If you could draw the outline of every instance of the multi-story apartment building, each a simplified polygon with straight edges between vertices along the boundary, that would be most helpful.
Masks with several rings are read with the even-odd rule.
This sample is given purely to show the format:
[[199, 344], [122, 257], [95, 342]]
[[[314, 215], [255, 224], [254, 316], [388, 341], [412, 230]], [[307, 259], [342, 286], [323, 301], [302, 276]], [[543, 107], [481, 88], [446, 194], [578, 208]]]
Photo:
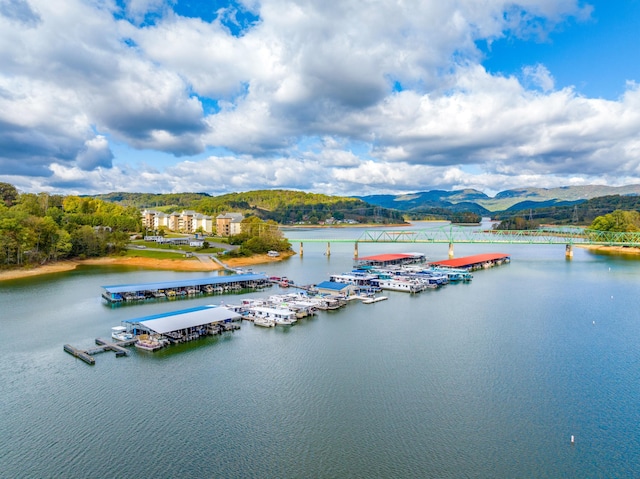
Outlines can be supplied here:
[[153, 210], [142, 210], [143, 225], [148, 229], [157, 230], [163, 227], [168, 230], [178, 232], [195, 233], [200, 227], [204, 233], [213, 233], [213, 218], [209, 216], [189, 210], [183, 210], [181, 213], [175, 212], [168, 214]]
[[218, 236], [231, 236], [239, 234], [241, 231], [241, 222], [244, 216], [240, 213], [227, 213], [216, 216], [216, 228]]

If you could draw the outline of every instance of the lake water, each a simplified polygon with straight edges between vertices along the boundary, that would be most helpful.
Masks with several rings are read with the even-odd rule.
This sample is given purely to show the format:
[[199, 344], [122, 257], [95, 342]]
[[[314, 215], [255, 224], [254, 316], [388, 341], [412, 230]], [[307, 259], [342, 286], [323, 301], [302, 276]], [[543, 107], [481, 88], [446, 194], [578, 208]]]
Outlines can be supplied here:
[[[89, 366], [62, 351], [65, 343], [87, 348], [124, 320], [204, 304], [240, 301], [240, 296], [211, 296], [191, 300], [110, 307], [100, 299], [101, 285], [203, 277], [206, 273], [157, 272], [128, 268], [85, 267], [72, 272], [0, 283], [1, 364], [0, 477], [16, 477], [347, 478], [588, 478], [636, 477], [640, 468], [640, 314], [637, 302], [640, 289], [640, 261], [574, 250], [574, 260], [565, 261], [564, 246], [501, 245], [455, 245], [456, 257], [486, 252], [509, 253], [512, 263], [475, 273], [473, 281], [415, 295], [385, 291], [390, 300], [370, 305], [352, 303], [339, 311], [323, 312], [292, 327], [264, 329], [243, 322], [241, 331], [169, 348], [152, 354], [131, 350], [129, 357], [117, 358], [112, 352], [96, 355], [96, 366]], [[255, 267], [254, 271], [287, 276], [298, 283], [316, 283], [352, 268], [353, 244], [333, 243], [330, 256], [325, 255], [326, 243], [304, 243], [304, 256]], [[390, 252], [421, 252], [435, 260], [447, 257], [447, 245], [360, 245], [360, 256]], [[290, 237], [359, 236], [359, 230], [291, 231]], [[274, 288], [247, 296], [262, 297], [279, 291]]]

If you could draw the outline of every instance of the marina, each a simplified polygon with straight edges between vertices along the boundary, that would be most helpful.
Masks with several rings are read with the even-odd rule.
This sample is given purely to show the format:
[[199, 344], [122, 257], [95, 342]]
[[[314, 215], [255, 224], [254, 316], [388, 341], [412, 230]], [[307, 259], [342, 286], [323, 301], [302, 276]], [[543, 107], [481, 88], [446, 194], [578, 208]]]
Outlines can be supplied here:
[[[413, 294], [392, 291], [375, 293], [389, 298], [369, 305], [355, 298], [335, 311], [321, 311], [290, 326], [258, 327], [243, 319], [241, 330], [167, 346], [152, 353], [130, 346], [125, 360], [111, 352], [96, 354], [93, 367], [61, 350], [65, 342], [83, 350], [93, 348], [94, 337], [110, 338], [111, 328], [127, 320], [191, 306], [264, 300], [297, 292], [292, 288], [272, 288], [229, 297], [198, 295], [186, 302], [148, 301], [134, 308], [106, 308], [99, 297], [101, 285], [178, 281], [207, 274], [133, 270], [92, 266], [51, 276], [4, 283], [1, 297], [5, 334], [12, 339], [2, 343], [5, 360], [0, 375], [7, 386], [1, 403], [7, 432], [1, 463], [6, 477], [84, 477], [89, 470], [95, 475], [113, 476], [114, 463], [134, 477], [280, 477], [285, 479], [303, 477], [501, 477], [633, 477], [640, 465], [636, 452], [640, 446], [637, 371], [640, 318], [633, 302], [640, 285], [640, 262], [576, 249], [573, 260], [565, 262], [561, 245], [510, 246], [511, 264], [475, 272], [473, 280]], [[325, 257], [323, 244], [307, 244], [305, 256], [263, 266], [267, 275], [318, 284], [354, 267], [351, 245], [334, 243], [331, 258]], [[414, 250], [416, 245], [370, 245], [366, 254]], [[495, 251], [491, 245], [460, 245], [460, 257]], [[127, 413], [127, 427], [96, 428], [96, 420], [121, 417]], [[447, 258], [446, 244], [422, 249], [431, 260]], [[140, 454], [122, 454], [142, 447], [149, 448]]]
[[95, 340], [98, 347], [87, 349], [81, 349], [65, 343], [63, 350], [90, 365], [95, 365], [94, 355], [105, 351], [114, 351], [117, 357], [127, 356], [126, 347], [133, 346], [140, 350], [147, 351], [156, 351], [170, 344], [186, 342], [208, 335], [215, 335], [239, 329], [238, 325], [232, 323], [241, 319], [240, 315], [226, 308], [213, 305], [206, 305], [192, 308], [153, 315], [123, 321], [124, 326], [111, 327], [113, 342], [99, 338]]
[[[365, 305], [387, 300], [388, 296], [376, 296], [382, 289], [415, 294], [428, 289], [435, 289], [450, 283], [472, 280], [471, 270], [490, 267], [510, 262], [509, 254], [491, 253], [464, 257], [454, 260], [428, 262], [424, 255], [418, 253], [373, 255], [356, 260], [356, 268], [349, 272], [330, 275], [330, 280], [306, 287], [301, 287], [304, 291], [242, 301], [239, 305], [216, 306], [208, 305], [125, 320], [118, 326], [111, 327], [111, 341], [96, 339], [97, 348], [83, 350], [65, 343], [65, 351], [89, 364], [95, 364], [94, 354], [111, 349], [119, 357], [127, 354], [125, 347], [133, 345], [139, 350], [153, 352], [171, 344], [186, 342], [206, 336], [239, 329], [234, 323], [246, 319], [261, 327], [292, 326], [300, 319], [324, 311], [340, 309], [352, 300], [361, 300]], [[288, 278], [251, 273], [243, 273], [227, 276], [163, 282], [103, 286], [103, 298], [112, 303], [137, 299], [179, 296], [193, 297], [206, 292], [230, 292], [247, 289], [259, 290], [274, 284], [286, 289], [296, 283]]]
[[193, 297], [204, 294], [219, 294], [263, 289], [272, 286], [272, 282], [265, 274], [249, 273], [224, 276], [214, 276], [195, 279], [137, 284], [126, 284], [102, 286], [103, 290], [102, 296], [110, 305], [124, 302], [139, 302], [151, 299], [169, 299]]
[[381, 290], [401, 291], [414, 294], [430, 289], [436, 289], [449, 283], [468, 282], [473, 279], [472, 270], [483, 269], [510, 262], [510, 256], [500, 253], [493, 253], [463, 257], [455, 260], [429, 262], [422, 254], [412, 254], [389, 254], [370, 256], [357, 260], [355, 267], [352, 271], [339, 274], [332, 274], [329, 281], [321, 283], [315, 287], [323, 291], [334, 291], [343, 295], [356, 294], [373, 294]]

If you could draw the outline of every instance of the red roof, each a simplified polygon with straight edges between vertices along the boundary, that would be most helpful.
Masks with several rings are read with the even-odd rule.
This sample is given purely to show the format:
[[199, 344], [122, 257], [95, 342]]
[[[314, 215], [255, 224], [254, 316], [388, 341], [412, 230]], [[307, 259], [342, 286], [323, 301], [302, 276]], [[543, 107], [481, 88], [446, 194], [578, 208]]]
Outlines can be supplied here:
[[380, 255], [376, 255], [358, 258], [358, 261], [373, 261], [384, 262], [398, 260], [402, 259], [411, 258], [415, 256], [414, 254], [382, 254]]
[[482, 254], [458, 258], [440, 261], [432, 262], [430, 264], [439, 266], [454, 267], [465, 267], [489, 261], [494, 261], [500, 259], [508, 258], [511, 255], [500, 253], [488, 253], [486, 254]]

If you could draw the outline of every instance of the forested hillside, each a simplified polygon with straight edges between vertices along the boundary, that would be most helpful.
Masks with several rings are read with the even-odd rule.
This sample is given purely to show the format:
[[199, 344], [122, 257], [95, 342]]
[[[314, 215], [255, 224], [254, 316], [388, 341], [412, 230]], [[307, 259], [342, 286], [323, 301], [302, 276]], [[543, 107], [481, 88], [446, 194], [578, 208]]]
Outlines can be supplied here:
[[533, 209], [533, 208], [516, 211], [506, 211], [495, 213], [492, 218], [502, 221], [500, 229], [526, 229], [535, 228], [541, 224], [572, 224], [585, 226], [591, 224], [596, 218], [613, 212], [617, 210], [634, 211], [640, 211], [640, 196], [631, 196], [611, 195], [596, 198], [566, 206], [557, 206]]
[[113, 201], [123, 205], [132, 205], [141, 208], [152, 208], [166, 212], [184, 209], [189, 209], [213, 216], [230, 211], [256, 216], [264, 220], [272, 220], [280, 224], [310, 223], [315, 224], [326, 221], [332, 218], [338, 222], [350, 220], [360, 223], [372, 223], [387, 224], [404, 222], [402, 213], [382, 207], [371, 205], [357, 198], [333, 196], [289, 190], [257, 190], [254, 191], [213, 196], [201, 193], [162, 194], [154, 195], [143, 193], [112, 193], [96, 197], [108, 201]]
[[35, 194], [27, 193], [19, 193], [13, 185], [0, 182], [0, 268], [12, 268], [23, 265], [43, 263], [68, 258], [96, 257], [123, 250], [129, 239], [129, 233], [141, 231], [140, 211], [135, 207], [127, 207], [87, 197], [50, 195], [46, 193]]
[[165, 194], [143, 193], [114, 192], [95, 196], [94, 198], [113, 203], [117, 203], [123, 206], [133, 206], [139, 209], [150, 208], [156, 209], [165, 212], [171, 212], [177, 209], [188, 209], [195, 202], [210, 195], [203, 193], [171, 193]]

